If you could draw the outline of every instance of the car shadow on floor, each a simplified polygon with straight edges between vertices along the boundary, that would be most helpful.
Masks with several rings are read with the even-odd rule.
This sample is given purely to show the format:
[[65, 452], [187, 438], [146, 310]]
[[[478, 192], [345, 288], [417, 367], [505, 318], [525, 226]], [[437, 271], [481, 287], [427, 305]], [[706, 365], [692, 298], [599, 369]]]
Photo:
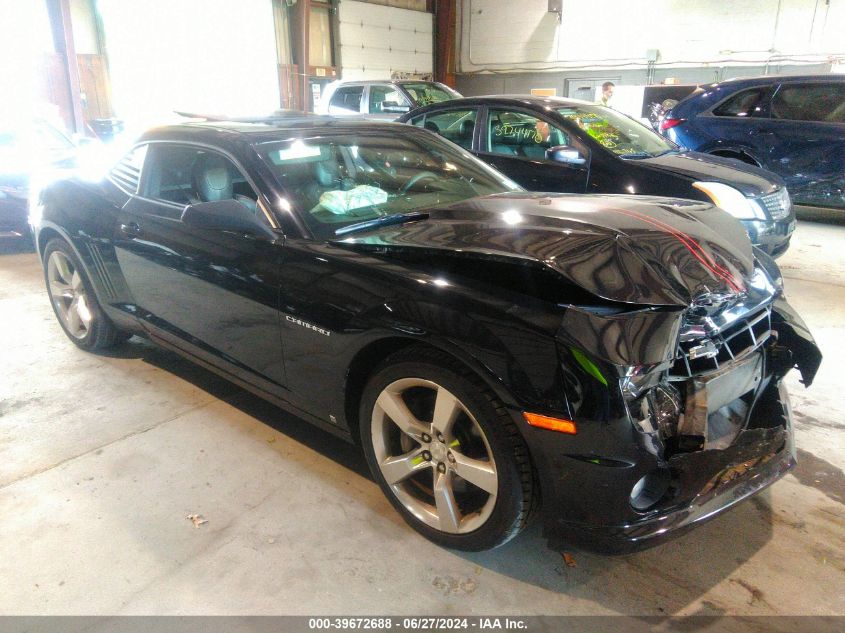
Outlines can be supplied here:
[[371, 479], [365, 459], [358, 446], [319, 428], [293, 414], [285, 412], [281, 415], [282, 409], [183, 357], [135, 335], [129, 341], [109, 350], [97, 351], [98, 355], [110, 358], [137, 359], [154, 366], [190, 383], [216, 398], [224, 401], [251, 417], [320, 453], [359, 475]]
[[[709, 593], [712, 588], [728, 579], [748, 605], [765, 602], [761, 591], [740, 577], [738, 570], [771, 540], [774, 520], [769, 503], [769, 492], [764, 493], [678, 538], [644, 551], [623, 556], [607, 556], [574, 549], [558, 553], [547, 548], [539, 520], [535, 522], [512, 542], [496, 550], [478, 553], [459, 554], [464, 558], [486, 569], [570, 597], [599, 602], [602, 607], [614, 612], [660, 616], [676, 614]], [[719, 615], [725, 613], [725, 607], [704, 599], [698, 610], [686, 615]]]
[[[452, 552], [480, 568], [569, 597], [600, 602], [602, 607], [612, 612], [657, 615], [673, 615], [703, 597], [715, 586], [728, 579], [738, 594], [747, 594], [746, 603], [759, 605], [766, 601], [761, 591], [739, 576], [738, 569], [760, 551], [771, 538], [773, 521], [768, 491], [678, 538], [651, 549], [626, 556], [604, 556], [576, 550], [568, 551], [569, 565], [560, 552], [549, 550], [542, 535], [539, 518], [513, 541], [495, 550], [478, 553]], [[281, 415], [278, 407], [179, 356], [136, 336], [104, 355], [113, 358], [139, 359], [190, 383], [356, 474], [373, 481], [359, 447], [290, 414]], [[696, 615], [720, 615], [726, 608], [704, 599]]]

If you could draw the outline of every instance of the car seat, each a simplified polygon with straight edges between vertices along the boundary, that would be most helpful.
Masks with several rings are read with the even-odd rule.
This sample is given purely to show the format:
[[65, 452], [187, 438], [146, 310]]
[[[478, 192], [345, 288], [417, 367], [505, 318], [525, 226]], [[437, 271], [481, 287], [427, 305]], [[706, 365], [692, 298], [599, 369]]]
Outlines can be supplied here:
[[246, 196], [234, 194], [233, 189], [232, 175], [228, 161], [219, 155], [207, 153], [203, 153], [198, 156], [192, 169], [192, 185], [196, 202], [211, 202], [232, 199], [238, 201], [254, 213], [257, 209], [256, 201]]

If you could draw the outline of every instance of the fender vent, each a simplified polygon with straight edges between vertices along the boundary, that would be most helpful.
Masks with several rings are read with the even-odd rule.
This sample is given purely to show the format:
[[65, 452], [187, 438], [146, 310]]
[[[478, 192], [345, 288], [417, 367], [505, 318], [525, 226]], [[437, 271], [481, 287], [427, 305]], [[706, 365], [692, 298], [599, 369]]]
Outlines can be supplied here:
[[107, 300], [113, 300], [117, 298], [117, 293], [108, 271], [99, 246], [98, 244], [89, 242], [86, 245], [92, 264], [93, 270], [99, 278], [99, 289]]

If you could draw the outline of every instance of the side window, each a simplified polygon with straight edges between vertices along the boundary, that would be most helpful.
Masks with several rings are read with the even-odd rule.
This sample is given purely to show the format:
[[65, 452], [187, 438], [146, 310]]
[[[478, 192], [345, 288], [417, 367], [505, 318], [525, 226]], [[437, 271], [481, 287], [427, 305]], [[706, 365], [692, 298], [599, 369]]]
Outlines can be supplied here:
[[762, 116], [762, 106], [764, 98], [770, 87], [764, 86], [741, 91], [728, 99], [713, 110], [713, 114], [717, 116], [732, 117], [757, 117]]
[[[146, 198], [176, 204], [180, 206], [199, 203], [231, 199], [237, 200], [253, 212], [257, 210], [257, 196], [249, 183], [231, 161], [222, 155], [199, 148], [173, 145], [158, 145], [151, 150], [146, 163], [144, 181], [142, 186], [143, 194]], [[180, 218], [181, 208], [176, 208], [172, 215]]]
[[133, 194], [137, 193], [141, 171], [147, 151], [148, 145], [141, 145], [128, 152], [112, 169], [109, 173], [109, 179], [121, 189], [127, 193]]
[[369, 113], [392, 113], [399, 114], [410, 110], [410, 104], [406, 97], [395, 87], [388, 85], [371, 85], [369, 91]]
[[360, 112], [360, 106], [364, 90], [364, 86], [339, 86], [331, 98], [329, 105], [329, 114], [343, 114], [356, 113]]
[[800, 85], [783, 84], [776, 94], [772, 102], [771, 113], [772, 118], [805, 121], [841, 123], [845, 122], [845, 83], [815, 83]]
[[434, 132], [466, 149], [471, 150], [474, 130], [477, 118], [477, 109], [461, 110], [452, 110], [436, 113], [429, 113], [422, 117], [415, 119], [413, 124]]
[[490, 110], [488, 116], [488, 124], [487, 135], [489, 152], [493, 153], [530, 158], [536, 160], [543, 160], [547, 149], [555, 146], [571, 144], [570, 134], [537, 117], [525, 113], [502, 110]]

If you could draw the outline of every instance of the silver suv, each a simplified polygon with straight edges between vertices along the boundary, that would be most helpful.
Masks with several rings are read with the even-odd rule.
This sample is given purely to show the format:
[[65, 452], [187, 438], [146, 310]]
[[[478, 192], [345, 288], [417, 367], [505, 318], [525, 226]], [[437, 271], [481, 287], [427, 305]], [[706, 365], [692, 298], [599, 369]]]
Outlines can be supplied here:
[[390, 81], [347, 81], [339, 80], [328, 85], [316, 109], [316, 113], [334, 115], [362, 115], [368, 119], [392, 120], [417, 107], [458, 98], [462, 96], [450, 87], [438, 82], [412, 80]]

